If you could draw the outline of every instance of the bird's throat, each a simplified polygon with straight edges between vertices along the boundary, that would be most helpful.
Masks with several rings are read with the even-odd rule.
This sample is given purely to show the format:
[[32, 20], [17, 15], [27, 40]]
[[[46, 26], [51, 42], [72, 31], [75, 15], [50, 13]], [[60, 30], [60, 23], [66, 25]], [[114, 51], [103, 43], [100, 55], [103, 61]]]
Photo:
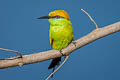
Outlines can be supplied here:
[[52, 31], [57, 32], [63, 29], [68, 23], [65, 19], [61, 18], [62, 19], [49, 19], [50, 25], [50, 26], [52, 29]]

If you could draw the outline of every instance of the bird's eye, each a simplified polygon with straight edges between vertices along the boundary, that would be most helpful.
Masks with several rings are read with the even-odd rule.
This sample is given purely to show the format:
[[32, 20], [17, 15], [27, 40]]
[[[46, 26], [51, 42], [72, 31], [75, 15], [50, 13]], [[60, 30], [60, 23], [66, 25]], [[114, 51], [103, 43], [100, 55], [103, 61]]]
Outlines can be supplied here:
[[55, 16], [55, 18], [60, 19], [58, 18], [62, 18], [59, 16]]
[[63, 18], [65, 17], [58, 16], [54, 16], [51, 18], [57, 18], [55, 19]]

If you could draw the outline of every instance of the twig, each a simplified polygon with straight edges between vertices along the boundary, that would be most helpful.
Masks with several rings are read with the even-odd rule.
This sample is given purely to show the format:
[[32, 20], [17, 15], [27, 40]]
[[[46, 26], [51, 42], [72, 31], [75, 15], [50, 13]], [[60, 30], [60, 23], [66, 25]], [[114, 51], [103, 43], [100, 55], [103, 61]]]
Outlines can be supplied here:
[[[19, 55], [19, 57], [15, 57], [18, 58], [22, 58], [22, 54], [19, 52], [15, 50], [8, 49], [2, 48], [0, 48], [0, 50], [9, 51], [9, 52], [13, 52]], [[14, 59], [15, 59], [15, 58], [14, 58]]]
[[83, 9], [81, 9], [90, 19], [95, 25], [96, 27], [96, 29], [98, 29], [98, 25], [96, 23], [92, 18], [89, 13], [88, 13]]
[[68, 60], [69, 56], [65, 56], [65, 59], [64, 60], [55, 71], [50, 74], [45, 80], [47, 80], [56, 72], [62, 67], [67, 60]]

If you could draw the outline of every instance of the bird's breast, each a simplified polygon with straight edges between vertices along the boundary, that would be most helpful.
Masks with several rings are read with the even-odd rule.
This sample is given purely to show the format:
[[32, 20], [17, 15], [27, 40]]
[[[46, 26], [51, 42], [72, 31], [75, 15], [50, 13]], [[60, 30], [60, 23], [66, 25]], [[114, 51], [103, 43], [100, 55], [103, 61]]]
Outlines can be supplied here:
[[55, 25], [53, 26], [52, 27], [52, 31], [54, 32], [58, 32], [64, 28], [64, 25]]

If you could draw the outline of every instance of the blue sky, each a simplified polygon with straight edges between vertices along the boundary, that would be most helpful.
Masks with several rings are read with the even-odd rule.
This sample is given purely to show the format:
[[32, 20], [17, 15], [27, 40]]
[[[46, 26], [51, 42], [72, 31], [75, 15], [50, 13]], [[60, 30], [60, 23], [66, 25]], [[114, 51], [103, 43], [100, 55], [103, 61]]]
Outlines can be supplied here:
[[[54, 0], [4, 0], [0, 0], [0, 37], [1, 35], [0, 43], [0, 47], [5, 48], [12, 49], [20, 51], [23, 55], [30, 54], [36, 52], [44, 51], [52, 49], [51, 48], [49, 42], [49, 24], [47, 20], [38, 20], [35, 18], [46, 15], [50, 12], [54, 10], [59, 9], [65, 10], [69, 13], [71, 22], [72, 22], [73, 27], [74, 31], [74, 38], [75, 40], [87, 34], [92, 31], [95, 27], [94, 25], [89, 19], [80, 9], [82, 8], [87, 11], [91, 15], [98, 25], [99, 27], [103, 27], [110, 24], [120, 21], [120, 7], [119, 5], [120, 1], [118, 0], [58, 0], [60, 1]], [[69, 59], [63, 67], [55, 74], [54, 79], [57, 80], [111, 80], [120, 80], [120, 32], [113, 34], [98, 40], [79, 49], [75, 51], [71, 54]], [[47, 69], [48, 65], [49, 65], [50, 61], [45, 61], [43, 62], [37, 63], [23, 66], [21, 67], [17, 67], [5, 69], [1, 69], [0, 72], [0, 79], [3, 80], [36, 80], [43, 80], [53, 71]], [[0, 58], [14, 56], [16, 54], [2, 51], [0, 53]]]

